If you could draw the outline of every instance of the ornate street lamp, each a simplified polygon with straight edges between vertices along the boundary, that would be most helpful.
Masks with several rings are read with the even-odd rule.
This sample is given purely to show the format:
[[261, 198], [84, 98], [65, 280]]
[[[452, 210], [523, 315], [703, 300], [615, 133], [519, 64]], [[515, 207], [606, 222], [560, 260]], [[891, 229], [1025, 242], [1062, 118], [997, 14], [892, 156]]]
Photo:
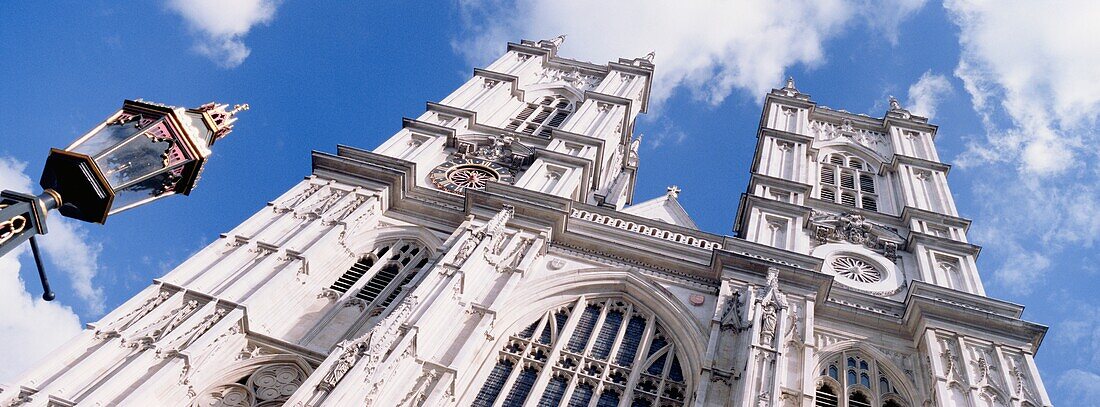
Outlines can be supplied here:
[[248, 105], [238, 105], [229, 111], [226, 104], [209, 103], [192, 110], [139, 100], [126, 100], [122, 108], [65, 149], [52, 149], [46, 161], [40, 184], [44, 192], [37, 196], [11, 191], [0, 192], [0, 257], [26, 240], [30, 241], [44, 290], [43, 298], [50, 301], [54, 298], [43, 270], [35, 235], [47, 233], [45, 219], [48, 212], [54, 208], [64, 216], [88, 222], [104, 224], [108, 216], [175, 194], [188, 195], [195, 186], [206, 161], [211, 154], [211, 146], [231, 131], [238, 112], [248, 109]]

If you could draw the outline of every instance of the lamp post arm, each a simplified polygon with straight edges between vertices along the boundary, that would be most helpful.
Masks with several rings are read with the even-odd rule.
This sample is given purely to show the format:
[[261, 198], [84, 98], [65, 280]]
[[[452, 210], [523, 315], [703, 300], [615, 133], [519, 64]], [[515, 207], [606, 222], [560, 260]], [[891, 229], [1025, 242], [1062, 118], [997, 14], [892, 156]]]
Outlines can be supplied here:
[[0, 193], [0, 256], [4, 256], [25, 241], [30, 240], [36, 264], [44, 290], [43, 298], [48, 301], [54, 299], [54, 293], [50, 290], [37, 244], [33, 236], [47, 233], [45, 220], [48, 211], [55, 209], [60, 205], [60, 197], [50, 189], [38, 196], [4, 190]]

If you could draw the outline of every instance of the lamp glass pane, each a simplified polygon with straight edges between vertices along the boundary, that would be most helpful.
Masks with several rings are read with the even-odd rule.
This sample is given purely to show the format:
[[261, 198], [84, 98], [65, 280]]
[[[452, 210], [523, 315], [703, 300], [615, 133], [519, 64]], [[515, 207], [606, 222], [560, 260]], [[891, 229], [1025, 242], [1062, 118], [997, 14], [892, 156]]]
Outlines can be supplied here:
[[117, 124], [110, 124], [103, 127], [91, 135], [79, 140], [71, 146], [67, 150], [94, 157], [110, 149], [140, 131], [138, 127], [139, 119], [134, 119], [125, 123]]
[[182, 172], [182, 167], [176, 167], [176, 168], [159, 173], [154, 176], [133, 184], [121, 190], [117, 190], [110, 213], [111, 215], [149, 201], [171, 195], [175, 193], [175, 186], [179, 179]]
[[96, 158], [96, 163], [113, 189], [117, 189], [128, 183], [164, 169], [168, 163], [168, 154], [172, 145], [169, 140], [153, 138], [147, 133], [133, 137], [114, 149]]

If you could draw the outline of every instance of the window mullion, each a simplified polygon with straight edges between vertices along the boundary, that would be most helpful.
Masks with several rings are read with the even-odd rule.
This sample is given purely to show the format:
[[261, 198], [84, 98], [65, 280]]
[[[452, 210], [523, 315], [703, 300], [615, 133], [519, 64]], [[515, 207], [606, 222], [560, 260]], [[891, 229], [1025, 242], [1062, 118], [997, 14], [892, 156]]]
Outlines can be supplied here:
[[653, 314], [646, 319], [645, 329], [643, 332], [642, 339], [639, 344], [631, 364], [631, 368], [626, 385], [626, 389], [623, 396], [624, 400], [633, 400], [633, 390], [634, 390], [640, 377], [641, 372], [647, 367], [644, 365], [645, 357], [652, 342], [652, 338], [655, 333], [656, 317]]
[[[552, 346], [545, 363], [537, 378], [530, 394], [523, 406], [533, 407], [537, 406], [543, 395], [547, 384], [552, 377], [554, 367], [557, 363], [560, 357], [562, 348], [564, 347], [575, 328], [578, 324], [586, 302], [583, 295], [578, 300], [573, 303], [573, 308], [564, 326], [556, 337], [551, 338]], [[547, 324], [556, 324], [556, 310], [550, 313], [547, 319]], [[562, 401], [567, 401], [568, 391], [563, 397]], [[562, 305], [562, 309], [566, 309], [567, 305]]]
[[[501, 387], [493, 406], [496, 407], [502, 407], [503, 403], [508, 397], [517, 380], [520, 373], [526, 368], [528, 355], [543, 330], [552, 317], [552, 312], [544, 312], [540, 318], [530, 338], [526, 339], [520, 339], [525, 342], [517, 362], [510, 373], [508, 378]], [[504, 353], [503, 350], [498, 350], [497, 353]]]
[[671, 337], [670, 342], [667, 348], [666, 357], [659, 383], [656, 393], [659, 397], [663, 394], [665, 385], [674, 359], [676, 355], [676, 349], [675, 344], [671, 342]]
[[512, 369], [507, 380], [502, 385], [493, 404], [493, 407], [502, 407], [504, 402], [508, 397], [508, 395], [517, 380], [520, 373], [524, 370], [526, 362], [523, 357], [519, 357]]
[[611, 304], [608, 300], [601, 308], [600, 313], [584, 348], [581, 355], [587, 358], [597, 338], [599, 333], [602, 329]]

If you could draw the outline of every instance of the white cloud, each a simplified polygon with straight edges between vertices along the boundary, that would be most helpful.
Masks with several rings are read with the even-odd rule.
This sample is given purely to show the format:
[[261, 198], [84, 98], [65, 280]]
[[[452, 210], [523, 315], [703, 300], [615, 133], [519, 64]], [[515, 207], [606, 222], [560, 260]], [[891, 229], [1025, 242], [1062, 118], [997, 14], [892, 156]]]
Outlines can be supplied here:
[[975, 241], [998, 242], [989, 248], [995, 258], [1006, 259], [994, 275], [994, 282], [1005, 286], [1012, 293], [1025, 295], [1046, 282], [1052, 259], [1059, 259], [1063, 250], [1084, 250], [1100, 240], [1100, 219], [1093, 215], [1100, 210], [1100, 167], [1094, 147], [1100, 140], [1095, 129], [1100, 112], [1100, 52], [1100, 35], [1096, 35], [1095, 20], [1100, 14], [1100, 3], [1085, 0], [1041, 2], [994, 2], [978, 0], [948, 0], [945, 5], [953, 21], [959, 26], [960, 60], [954, 73], [961, 81], [983, 123], [985, 133], [970, 139], [964, 152], [953, 161], [961, 168], [971, 171], [973, 196], [981, 197], [981, 221], [974, 224], [981, 232]]
[[[20, 276], [20, 259], [28, 251], [24, 245], [0, 258], [0, 345], [0, 361], [0, 381], [12, 380], [16, 374], [32, 367], [34, 363], [81, 331], [80, 318], [67, 306], [61, 305], [59, 301], [47, 302], [30, 294]], [[31, 181], [23, 172], [25, 164], [6, 158], [0, 158], [0, 189], [31, 191]], [[100, 305], [103, 300], [100, 293]]]
[[[987, 136], [984, 142], [971, 144], [965, 163], [987, 163], [992, 156], [1021, 162], [1020, 171], [1044, 175], [1057, 175], [1073, 167], [1075, 158], [1084, 158], [1097, 140], [1095, 126], [1100, 108], [1100, 61], [1100, 36], [1095, 33], [1095, 20], [1100, 14], [1100, 3], [1090, 0], [1006, 3], [974, 0], [949, 0], [945, 4], [955, 22], [960, 28], [961, 60], [954, 73], [963, 81], [975, 107], [986, 120]], [[1000, 125], [998, 117], [1007, 117], [1008, 125]]]
[[19, 256], [28, 251], [24, 246], [0, 258], [0, 344], [0, 359], [5, 362], [0, 364], [0, 382], [14, 380], [16, 375], [34, 366], [36, 362], [80, 332], [82, 328], [77, 315], [67, 306], [62, 305], [58, 300], [47, 302], [31, 295], [26, 289], [24, 282], [19, 276], [20, 265]]
[[937, 105], [944, 97], [952, 93], [953, 89], [950, 83], [945, 76], [938, 74], [932, 74], [930, 70], [922, 75], [919, 80], [910, 86], [908, 90], [908, 102], [906, 108], [913, 113], [931, 119], [935, 117]]
[[250, 55], [250, 50], [241, 39], [257, 24], [267, 24], [272, 20], [278, 4], [278, 0], [168, 0], [168, 7], [183, 17], [193, 29], [203, 37], [195, 45], [196, 51], [206, 56], [223, 67], [232, 68], [240, 65]]
[[713, 104], [719, 104], [736, 89], [747, 91], [746, 96], [754, 98], [780, 84], [785, 72], [793, 65], [815, 66], [825, 61], [823, 43], [839, 34], [862, 13], [869, 13], [863, 21], [873, 22], [872, 28], [882, 31], [888, 39], [896, 39], [897, 24], [922, 6], [924, 0], [901, 0], [886, 2], [872, 2], [864, 0], [795, 0], [771, 2], [728, 2], [715, 0], [694, 2], [641, 2], [624, 0], [593, 2], [566, 0], [554, 2], [471, 0], [459, 4], [467, 31], [453, 46], [475, 65], [484, 65], [500, 54], [506, 41], [547, 38], [568, 33], [568, 39], [561, 52], [564, 56], [600, 62], [620, 57], [640, 57], [652, 50], [656, 52], [656, 74], [652, 103], [658, 107], [677, 87], [686, 87], [697, 98]]
[[1083, 406], [1100, 406], [1100, 375], [1078, 369], [1072, 369], [1063, 373], [1059, 378], [1057, 382], [1058, 389], [1064, 394], [1066, 400], [1076, 400], [1076, 405]]
[[[40, 242], [45, 256], [47, 256], [54, 267], [47, 269], [56, 278], [57, 273], [64, 273], [70, 280], [76, 295], [85, 302], [90, 314], [101, 314], [104, 310], [104, 294], [102, 288], [95, 285], [92, 281], [98, 272], [98, 258], [100, 247], [85, 241], [86, 232], [82, 226], [73, 221], [62, 217], [55, 212], [48, 217], [47, 225], [48, 233], [37, 238]], [[31, 179], [25, 174], [26, 164], [7, 157], [0, 157], [0, 189], [8, 189], [18, 191], [33, 191]]]

